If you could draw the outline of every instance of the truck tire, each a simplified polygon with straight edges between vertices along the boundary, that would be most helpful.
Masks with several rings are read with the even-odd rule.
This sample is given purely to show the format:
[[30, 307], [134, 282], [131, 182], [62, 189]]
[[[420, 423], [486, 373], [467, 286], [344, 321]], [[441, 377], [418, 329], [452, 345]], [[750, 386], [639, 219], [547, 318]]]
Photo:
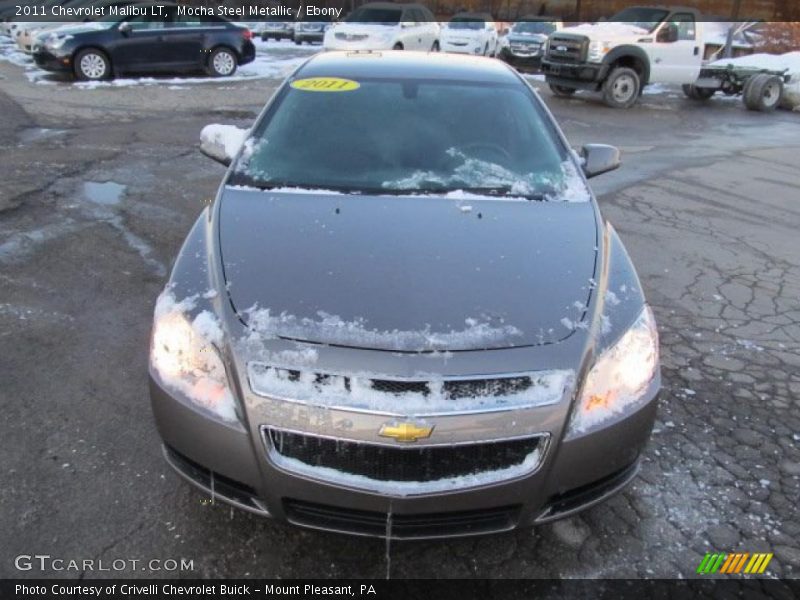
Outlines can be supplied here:
[[774, 110], [780, 103], [781, 98], [783, 91], [783, 81], [779, 76], [762, 73], [752, 77], [746, 86], [746, 92], [743, 96], [743, 100], [747, 109], [756, 111], [767, 112]]
[[613, 69], [602, 85], [603, 99], [606, 105], [613, 108], [628, 108], [634, 104], [639, 96], [641, 88], [641, 81], [636, 71], [630, 68], [624, 67], [618, 67]]
[[570, 97], [574, 95], [577, 90], [574, 88], [553, 84], [549, 84], [549, 87], [555, 96], [562, 97]]
[[710, 99], [715, 94], [716, 90], [711, 88], [699, 88], [692, 84], [684, 84], [682, 87], [684, 93], [689, 99], [702, 101]]

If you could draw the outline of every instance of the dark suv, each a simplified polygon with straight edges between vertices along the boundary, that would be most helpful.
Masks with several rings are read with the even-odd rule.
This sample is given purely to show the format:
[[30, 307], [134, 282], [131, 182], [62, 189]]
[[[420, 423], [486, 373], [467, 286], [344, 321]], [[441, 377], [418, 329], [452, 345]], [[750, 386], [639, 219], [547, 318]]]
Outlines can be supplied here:
[[38, 67], [51, 71], [72, 72], [80, 81], [103, 80], [122, 73], [168, 71], [192, 72], [204, 70], [211, 76], [231, 76], [239, 66], [255, 59], [255, 47], [251, 40], [253, 34], [247, 29], [215, 16], [193, 17], [178, 14], [177, 5], [161, 4], [139, 4], [126, 7], [126, 13], [133, 16], [109, 16], [98, 21], [60, 28], [54, 31], [32, 54]]

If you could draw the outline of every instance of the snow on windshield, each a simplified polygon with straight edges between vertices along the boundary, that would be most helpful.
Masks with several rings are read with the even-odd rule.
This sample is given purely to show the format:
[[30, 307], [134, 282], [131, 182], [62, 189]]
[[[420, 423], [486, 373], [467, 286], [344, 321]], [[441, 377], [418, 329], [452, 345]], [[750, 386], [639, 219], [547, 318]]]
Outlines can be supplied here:
[[511, 195], [523, 197], [542, 194], [549, 200], [573, 202], [587, 202], [590, 197], [588, 189], [571, 160], [562, 162], [560, 175], [554, 177], [549, 173], [529, 173], [522, 176], [495, 163], [466, 156], [454, 148], [450, 148], [447, 154], [463, 159], [463, 163], [447, 175], [430, 171], [418, 171], [407, 177], [382, 183], [385, 189], [411, 190], [429, 188], [433, 186], [449, 189], [455, 188], [480, 189], [498, 189]]

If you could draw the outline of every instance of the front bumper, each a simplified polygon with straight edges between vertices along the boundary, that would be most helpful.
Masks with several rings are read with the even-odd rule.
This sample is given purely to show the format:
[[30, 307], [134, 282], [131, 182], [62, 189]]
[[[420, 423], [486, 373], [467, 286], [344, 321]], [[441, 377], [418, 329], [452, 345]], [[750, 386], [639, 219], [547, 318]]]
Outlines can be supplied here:
[[541, 60], [541, 71], [545, 74], [547, 83], [579, 89], [597, 90], [608, 73], [609, 65], [604, 63], [566, 63], [558, 61], [552, 61], [545, 57]]
[[273, 30], [265, 29], [261, 31], [261, 36], [262, 40], [275, 39], [279, 40], [286, 39], [293, 39], [294, 33], [292, 30]]
[[[540, 428], [551, 433], [547, 450], [536, 470], [515, 478], [476, 486], [418, 494], [394, 494], [316, 479], [306, 474], [288, 471], [271, 461], [259, 424], [226, 424], [208, 417], [163, 387], [151, 372], [150, 395], [157, 426], [164, 443], [167, 460], [184, 478], [220, 500], [250, 511], [301, 526], [356, 535], [387, 537], [387, 517], [391, 514], [391, 538], [404, 539], [438, 538], [499, 532], [565, 517], [591, 506], [619, 491], [635, 476], [641, 451], [648, 440], [655, 417], [659, 381], [654, 381], [640, 407], [626, 418], [594, 433], [566, 441], [561, 441], [567, 398], [556, 406], [527, 409], [541, 414]], [[321, 417], [338, 425], [345, 417], [338, 410], [321, 409], [326, 416], [314, 416], [314, 408], [294, 405], [285, 410], [308, 419], [310, 432]], [[508, 422], [510, 412], [452, 417], [454, 430], [469, 423], [500, 425]], [[264, 423], [264, 416], [279, 404], [267, 403], [262, 410], [248, 408], [248, 419]], [[515, 422], [532, 418], [521, 410], [512, 414]], [[354, 421], [365, 416], [350, 414]], [[278, 422], [286, 416], [276, 415]], [[386, 417], [374, 415], [379, 421]]]
[[251, 62], [255, 60], [256, 52], [255, 46], [252, 41], [246, 39], [242, 46], [240, 51], [239, 64], [246, 64]]
[[33, 52], [33, 59], [38, 67], [48, 71], [59, 72], [71, 72], [72, 68], [72, 62], [70, 54], [56, 55], [45, 47], [41, 47]]
[[295, 41], [306, 42], [322, 42], [324, 38], [324, 31], [304, 31], [300, 32], [295, 32], [294, 39]]
[[531, 53], [520, 53], [512, 51], [509, 47], [503, 47], [498, 54], [499, 58], [514, 67], [520, 70], [539, 70], [542, 62], [542, 55], [541, 50]]

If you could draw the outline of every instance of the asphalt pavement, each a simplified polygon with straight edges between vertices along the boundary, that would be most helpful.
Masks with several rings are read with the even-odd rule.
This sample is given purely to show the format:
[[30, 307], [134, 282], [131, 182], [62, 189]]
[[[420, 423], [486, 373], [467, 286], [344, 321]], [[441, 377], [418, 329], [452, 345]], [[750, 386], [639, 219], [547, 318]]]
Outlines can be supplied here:
[[[747, 112], [739, 102], [722, 99], [699, 105], [670, 90], [645, 95], [634, 109], [618, 112], [583, 94], [568, 100], [541, 93], [574, 145], [590, 142], [612, 143], [623, 149], [623, 169], [592, 180], [604, 216], [615, 225], [633, 258], [660, 325], [664, 386], [657, 424], [637, 481], [622, 494], [571, 519], [501, 535], [452, 541], [392, 543], [387, 556], [385, 542], [302, 530], [214, 504], [173, 474], [163, 461], [149, 406], [146, 382], [147, 349], [153, 304], [185, 234], [205, 204], [212, 199], [224, 170], [198, 153], [198, 132], [209, 122], [249, 125], [280, 82], [269, 78], [197, 84], [82, 88], [63, 82], [44, 85], [28, 79], [20, 66], [0, 62], [0, 453], [0, 577], [184, 576], [227, 577], [506, 577], [692, 577], [705, 552], [774, 552], [767, 575], [797, 577], [800, 572], [800, 275], [800, 114]], [[15, 556], [40, 553], [68, 560], [191, 560], [193, 569], [175, 572], [128, 565], [118, 571], [16, 569]]]

